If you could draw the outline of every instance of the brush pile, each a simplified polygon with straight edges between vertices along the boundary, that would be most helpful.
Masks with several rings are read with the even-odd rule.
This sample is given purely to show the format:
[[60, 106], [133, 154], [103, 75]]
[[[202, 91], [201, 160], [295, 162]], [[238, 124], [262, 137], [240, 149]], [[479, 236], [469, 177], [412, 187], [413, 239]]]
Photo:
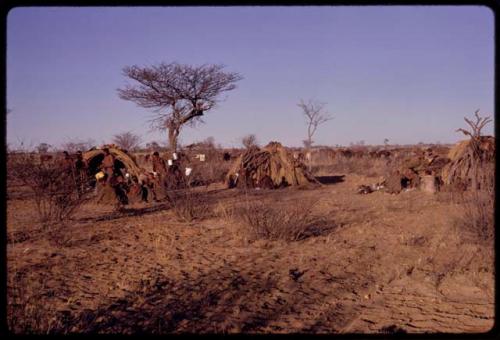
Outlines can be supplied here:
[[237, 187], [275, 189], [290, 186], [305, 186], [319, 183], [306, 169], [305, 165], [297, 159], [278, 142], [270, 142], [267, 146], [262, 149], [255, 147], [250, 148], [238, 157], [226, 176], [226, 183], [229, 188]]
[[461, 129], [456, 130], [470, 136], [470, 140], [465, 140], [458, 143], [450, 150], [449, 155], [451, 162], [444, 167], [442, 173], [444, 184], [465, 190], [481, 190], [493, 185], [494, 178], [495, 140], [493, 136], [481, 136], [481, 130], [488, 122], [492, 122], [490, 118], [480, 118], [477, 110], [475, 113], [476, 118], [476, 122], [472, 122], [465, 117], [465, 121], [472, 127], [472, 132]]

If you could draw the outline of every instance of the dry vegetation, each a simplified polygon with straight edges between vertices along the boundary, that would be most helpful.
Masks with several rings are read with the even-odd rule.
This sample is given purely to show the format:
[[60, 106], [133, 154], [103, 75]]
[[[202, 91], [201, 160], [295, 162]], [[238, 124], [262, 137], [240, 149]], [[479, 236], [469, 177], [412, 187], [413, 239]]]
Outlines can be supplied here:
[[244, 231], [249, 239], [261, 239], [291, 241], [296, 241], [304, 239], [310, 236], [318, 236], [332, 229], [333, 221], [328, 222], [321, 218], [313, 216], [313, 211], [314, 207], [317, 202], [312, 201], [292, 202], [271, 205], [258, 201], [247, 201], [236, 208], [235, 214], [237, 219], [240, 220]]
[[[36, 209], [44, 199], [58, 208], [54, 195], [36, 194], [38, 188], [48, 188], [45, 181], [22, 181], [22, 176], [10, 176], [8, 184], [8, 326], [13, 333], [182, 333], [186, 332], [205, 333], [286, 333], [295, 332], [328, 333], [364, 332], [373, 333], [416, 332], [486, 332], [493, 326], [493, 230], [493, 184], [465, 193], [453, 188], [433, 195], [417, 190], [392, 195], [382, 192], [356, 195], [357, 186], [378, 181], [414, 152], [409, 149], [386, 158], [370, 156], [367, 151], [352, 155], [313, 155], [312, 173], [319, 178], [330, 179], [321, 186], [305, 190], [291, 187], [275, 190], [253, 189], [226, 189], [221, 182], [232, 162], [223, 161], [221, 150], [206, 151], [207, 162], [192, 161], [194, 170], [189, 189], [169, 191], [166, 200], [150, 204], [136, 203], [119, 212], [91, 201], [76, 201], [71, 213], [51, 215], [66, 220], [66, 224], [56, 223], [49, 229], [42, 227], [47, 215]], [[45, 167], [30, 167], [32, 178], [59, 178], [40, 173]], [[9, 175], [24, 173], [19, 164], [10, 162]], [[494, 168], [489, 168], [488, 178], [493, 179]]]

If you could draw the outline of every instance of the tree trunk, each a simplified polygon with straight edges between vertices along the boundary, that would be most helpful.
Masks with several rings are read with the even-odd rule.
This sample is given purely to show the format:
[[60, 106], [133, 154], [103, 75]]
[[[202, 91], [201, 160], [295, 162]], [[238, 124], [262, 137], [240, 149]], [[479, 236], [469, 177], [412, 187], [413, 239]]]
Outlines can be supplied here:
[[177, 152], [177, 142], [179, 134], [179, 127], [173, 126], [169, 126], [168, 128], [168, 132], [169, 146], [172, 153], [175, 152]]

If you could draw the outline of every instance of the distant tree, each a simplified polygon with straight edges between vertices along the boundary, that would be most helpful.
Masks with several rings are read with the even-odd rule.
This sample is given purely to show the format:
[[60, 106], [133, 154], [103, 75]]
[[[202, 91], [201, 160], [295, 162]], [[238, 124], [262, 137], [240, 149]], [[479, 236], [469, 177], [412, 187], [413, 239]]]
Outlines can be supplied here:
[[141, 138], [137, 135], [129, 131], [118, 134], [116, 134], [113, 139], [113, 143], [114, 143], [121, 148], [129, 151], [133, 151], [138, 148], [141, 142]]
[[158, 151], [161, 147], [158, 142], [154, 141], [147, 143], [146, 144], [146, 149], [154, 151]]
[[249, 134], [241, 138], [241, 142], [244, 147], [248, 149], [254, 146], [258, 146], [258, 142], [256, 137], [255, 134]]
[[77, 151], [84, 151], [88, 150], [94, 146], [95, 145], [95, 141], [91, 139], [84, 141], [76, 139], [74, 139], [66, 142], [61, 145], [62, 149], [69, 152], [70, 153], [74, 153]]
[[308, 139], [302, 141], [304, 146], [306, 149], [310, 149], [312, 147], [313, 141]]
[[319, 125], [320, 125], [334, 118], [327, 114], [324, 110], [325, 103], [321, 103], [316, 101], [309, 100], [306, 104], [302, 99], [298, 105], [302, 110], [302, 114], [306, 117], [307, 131], [307, 139], [303, 141], [305, 147], [310, 148], [314, 142], [312, 139]]
[[358, 147], [363, 146], [365, 145], [365, 141], [363, 140], [362, 140], [355, 142], [351, 142], [350, 145], [352, 147]]
[[389, 142], [389, 139], [385, 138], [384, 141], [384, 145], [387, 146], [388, 146]]
[[208, 137], [202, 142], [206, 147], [211, 148], [215, 148], [215, 138], [213, 136], [209, 136], [211, 137]]
[[235, 83], [243, 78], [240, 75], [223, 71], [224, 65], [208, 65], [194, 66], [175, 63], [162, 63], [151, 67], [128, 66], [123, 68], [123, 75], [134, 81], [134, 85], [127, 85], [122, 89], [118, 89], [118, 94], [122, 99], [134, 102], [141, 107], [153, 109], [155, 114], [150, 121], [152, 127], [162, 130], [167, 130], [170, 149], [174, 152], [178, 150], [178, 139], [181, 129], [185, 125], [193, 125], [198, 122], [202, 122], [201, 118], [206, 112], [215, 107], [221, 94], [236, 88]]
[[40, 143], [36, 148], [37, 152], [40, 153], [47, 153], [51, 147], [53, 146], [47, 143]]

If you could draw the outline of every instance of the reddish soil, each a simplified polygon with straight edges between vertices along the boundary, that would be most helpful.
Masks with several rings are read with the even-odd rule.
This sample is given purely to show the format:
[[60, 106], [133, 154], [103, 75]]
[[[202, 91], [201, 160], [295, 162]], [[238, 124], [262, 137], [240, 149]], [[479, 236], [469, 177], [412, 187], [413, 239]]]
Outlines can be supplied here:
[[[329, 333], [430, 332], [486, 332], [494, 325], [494, 276], [492, 247], [467, 241], [456, 221], [462, 210], [446, 193], [430, 194], [414, 190], [396, 195], [378, 192], [366, 195], [355, 194], [357, 186], [374, 180], [363, 176], [347, 175], [343, 180], [311, 190], [285, 189], [273, 191], [257, 191], [248, 195], [234, 189], [228, 190], [216, 185], [210, 188], [214, 217], [190, 223], [178, 222], [167, 202], [132, 206], [120, 214], [111, 207], [88, 204], [66, 225], [43, 230], [37, 223], [32, 201], [25, 197], [8, 200], [8, 263], [9, 323], [13, 332], [90, 332], [113, 333], [218, 332], [282, 333], [299, 332]], [[325, 217], [332, 227], [329, 233], [294, 242], [259, 240], [249, 240], [242, 226], [226, 207], [250, 198], [271, 204], [277, 200], [299, 201], [319, 198], [313, 213]]]

